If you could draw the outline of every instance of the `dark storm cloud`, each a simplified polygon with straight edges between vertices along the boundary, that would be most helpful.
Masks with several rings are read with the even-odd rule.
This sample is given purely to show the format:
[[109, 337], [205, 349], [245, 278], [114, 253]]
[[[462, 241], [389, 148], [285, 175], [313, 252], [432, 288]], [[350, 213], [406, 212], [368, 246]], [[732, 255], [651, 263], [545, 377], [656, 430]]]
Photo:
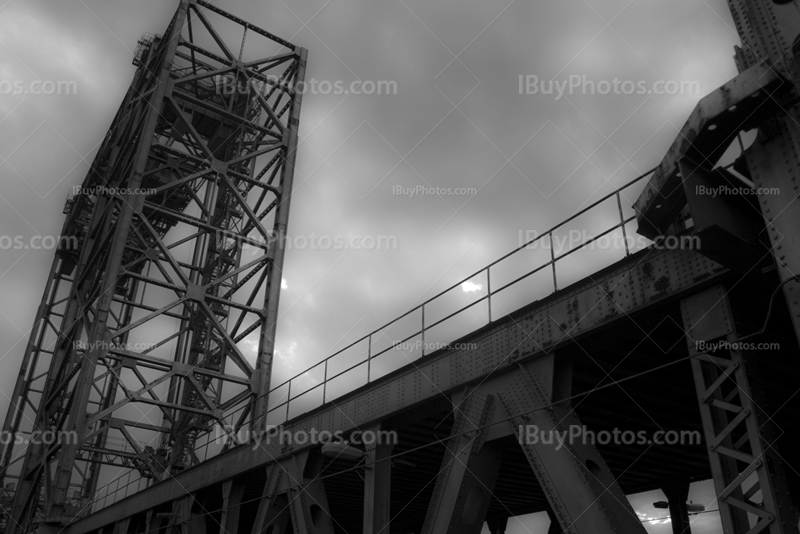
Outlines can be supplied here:
[[[565, 82], [576, 76], [596, 82], [617, 78], [636, 82], [695, 81], [704, 95], [733, 76], [732, 45], [738, 42], [724, 2], [671, 1], [454, 2], [333, 0], [304, 2], [227, 0], [217, 5], [310, 49], [308, 77], [332, 82], [383, 81], [396, 83], [397, 95], [306, 94], [302, 118], [300, 148], [290, 235], [392, 236], [398, 245], [390, 250], [292, 250], [287, 257], [279, 344], [282, 357], [274, 375], [282, 380], [514, 247], [521, 230], [543, 229], [656, 164], [701, 94], [651, 95], [519, 94], [519, 76]], [[10, 0], [0, 11], [0, 69], [4, 80], [75, 80], [78, 95], [0, 95], [0, 150], [2, 179], [0, 221], [5, 235], [58, 234], [66, 191], [80, 182], [134, 72], [129, 59], [141, 32], [161, 33], [177, 2], [84, 0]], [[4, 299], [0, 309], [11, 327], [3, 327], [6, 369], [15, 369], [22, 355], [21, 345], [13, 346], [30, 326], [53, 251], [3, 251], [0, 261]], [[446, 196], [396, 194], [416, 188], [474, 188], [478, 193]], [[1, 391], [10, 391], [14, 373], [5, 373]]]

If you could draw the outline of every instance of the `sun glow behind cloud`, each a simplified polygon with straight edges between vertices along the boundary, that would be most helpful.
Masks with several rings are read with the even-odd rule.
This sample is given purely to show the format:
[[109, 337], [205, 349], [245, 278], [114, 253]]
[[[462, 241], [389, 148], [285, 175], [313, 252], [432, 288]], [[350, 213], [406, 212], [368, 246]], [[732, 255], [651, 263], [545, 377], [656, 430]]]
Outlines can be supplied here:
[[480, 291], [483, 287], [483, 285], [475, 283], [470, 281], [466, 281], [461, 284], [462, 291], [466, 293], [475, 292]]

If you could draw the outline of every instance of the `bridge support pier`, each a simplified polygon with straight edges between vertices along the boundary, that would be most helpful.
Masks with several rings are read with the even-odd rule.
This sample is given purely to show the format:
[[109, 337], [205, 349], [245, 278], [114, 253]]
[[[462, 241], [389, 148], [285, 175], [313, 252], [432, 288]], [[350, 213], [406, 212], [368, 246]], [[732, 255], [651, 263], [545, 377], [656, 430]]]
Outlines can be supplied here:
[[150, 534], [156, 530], [157, 522], [154, 525], [154, 516], [155, 514], [153, 509], [149, 509], [145, 514], [144, 529], [144, 534]]
[[[645, 530], [600, 454], [592, 444], [573, 440], [562, 440], [557, 436], [573, 436], [573, 431], [581, 429], [581, 424], [573, 410], [565, 403], [554, 403], [554, 386], [563, 387], [561, 371], [555, 364], [555, 355], [551, 354], [521, 367], [498, 395], [514, 429], [518, 431], [519, 442], [545, 494], [563, 532], [601, 534], [635, 533], [644, 534]], [[569, 365], [563, 371], [569, 371]]]
[[426, 534], [453, 532], [479, 532], [491, 499], [491, 493], [501, 464], [500, 443], [494, 440], [518, 433], [518, 440], [550, 504], [557, 520], [552, 529], [573, 534], [644, 534], [645, 530], [603, 459], [592, 444], [570, 442], [562, 438], [583, 427], [567, 402], [553, 403], [554, 399], [567, 397], [572, 368], [567, 360], [560, 360], [558, 366], [554, 355], [550, 354], [510, 372], [483, 382], [476, 388], [468, 388], [454, 398], [456, 409], [454, 425], [422, 532]]
[[687, 504], [688, 495], [690, 486], [689, 482], [678, 482], [665, 485], [662, 489], [668, 501], [672, 530], [673, 534], [691, 534], [691, 526], [688, 513]]
[[245, 487], [243, 483], [237, 483], [233, 480], [229, 480], [222, 483], [223, 505], [220, 522], [220, 534], [237, 534], [241, 507], [241, 502]]
[[113, 530], [113, 534], [128, 534], [130, 523], [130, 517], [119, 520], [115, 523]]
[[[278, 463], [273, 463], [266, 467], [267, 474], [263, 491], [252, 527], [251, 534], [285, 534], [289, 527], [291, 516], [289, 508], [291, 506], [286, 494], [286, 490], [288, 486], [287, 478], [291, 479], [290, 475], [291, 460]], [[304, 467], [308, 453], [300, 453], [298, 460]]]
[[[390, 534], [391, 509], [390, 511], [391, 465], [390, 455], [394, 445], [373, 443], [365, 444], [366, 454], [363, 529], [363, 534]], [[380, 425], [372, 429], [375, 435], [379, 435]]]
[[288, 491], [289, 507], [295, 534], [334, 534], [333, 524], [323, 483], [321, 480], [314, 480]]
[[487, 433], [478, 429], [491, 422], [495, 406], [495, 398], [481, 389], [468, 388], [454, 396], [455, 420], [431, 501], [422, 530], [422, 534], [444, 534], [448, 532], [457, 532], [467, 534], [477, 534], [481, 531], [490, 502], [502, 459], [501, 448], [495, 443], [486, 443]]
[[[289, 510], [295, 534], [334, 534], [333, 522], [328, 504], [325, 488], [322, 480], [317, 479], [321, 465], [321, 458], [314, 460], [312, 465], [306, 466], [307, 452], [302, 459], [299, 454], [291, 458], [288, 474], [288, 488], [286, 494], [289, 504]], [[306, 480], [305, 476], [307, 471], [312, 480]]]
[[[691, 360], [704, 432], [723, 528], [726, 533], [764, 532], [771, 534], [798, 533], [798, 516], [782, 472], [782, 462], [764, 435], [764, 430], [770, 427], [768, 419], [759, 421], [757, 416], [761, 410], [750, 387], [751, 369], [746, 369], [744, 353], [738, 349], [733, 313], [724, 287], [716, 286], [681, 301], [681, 312], [690, 353], [697, 355]], [[716, 349], [705, 353], [706, 348], [721, 342], [725, 344]]]

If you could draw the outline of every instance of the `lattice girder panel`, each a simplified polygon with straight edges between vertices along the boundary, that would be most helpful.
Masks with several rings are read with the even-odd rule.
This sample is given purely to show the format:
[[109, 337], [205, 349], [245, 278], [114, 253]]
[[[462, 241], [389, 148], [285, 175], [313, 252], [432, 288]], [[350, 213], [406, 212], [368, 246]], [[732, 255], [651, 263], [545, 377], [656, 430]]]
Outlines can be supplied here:
[[[264, 420], [272, 357], [283, 256], [282, 241], [286, 228], [296, 147], [301, 94], [293, 89], [304, 75], [306, 51], [201, 1], [183, 0], [164, 37], [142, 42], [143, 53], [136, 58], [139, 70], [80, 192], [71, 202], [66, 229], [80, 239], [76, 254], [60, 254], [55, 261], [14, 396], [23, 409], [9, 411], [5, 426], [16, 431], [25, 417], [36, 417], [31, 427], [75, 432], [74, 442], [4, 450], [4, 477], [13, 458], [23, 458], [9, 528], [27, 530], [34, 518], [62, 524], [90, 512], [94, 501], [122, 471], [136, 479], [158, 481], [236, 443], [236, 432]], [[260, 38], [263, 59], [242, 60], [247, 36]], [[231, 26], [242, 30], [235, 38]]]
[[[57, 252], [42, 302], [36, 316], [34, 329], [23, 359], [23, 364], [11, 406], [31, 406], [34, 417], [25, 416], [33, 431], [60, 434], [66, 439], [75, 426], [71, 416], [83, 406], [85, 410], [96, 409], [102, 404], [89, 390], [98, 386], [94, 384], [85, 358], [86, 334], [98, 317], [101, 273], [108, 264], [113, 232], [121, 217], [123, 199], [108, 192], [127, 185], [133, 160], [121, 147], [137, 148], [149, 103], [138, 96], [156, 88], [159, 80], [149, 71], [139, 70], [88, 173], [81, 192], [72, 201], [62, 234], [75, 239], [71, 247]], [[91, 485], [93, 472], [79, 457], [73, 457], [74, 469], [62, 470], [60, 484], [53, 483], [59, 473], [56, 468], [65, 443], [61, 438], [53, 443], [32, 441], [27, 447], [7, 448], [4, 457], [20, 465], [11, 469], [4, 463], [3, 482], [16, 484], [7, 529], [25, 528], [35, 517], [45, 516], [57, 501], [61, 509], [79, 514], [85, 488]], [[165, 49], [154, 48], [147, 57], [151, 67], [158, 69], [164, 61]], [[20, 418], [10, 410], [5, 421], [10, 431], [19, 431]], [[78, 386], [82, 381], [85, 399], [76, 403]], [[79, 497], [68, 502], [67, 491], [77, 488]], [[51, 335], [45, 334], [45, 324]]]
[[[736, 346], [740, 345], [734, 318], [724, 286], [716, 286], [681, 301], [681, 310], [689, 352], [695, 356], [691, 361], [721, 521], [725, 532], [755, 534], [762, 532], [777, 534], [797, 532], [797, 514], [782, 472], [783, 466], [772, 446], [775, 436], [770, 436], [769, 417], [758, 404], [750, 385], [754, 371], [747, 366], [748, 356]], [[727, 345], [731, 347], [705, 351], [703, 344], [709, 347]]]

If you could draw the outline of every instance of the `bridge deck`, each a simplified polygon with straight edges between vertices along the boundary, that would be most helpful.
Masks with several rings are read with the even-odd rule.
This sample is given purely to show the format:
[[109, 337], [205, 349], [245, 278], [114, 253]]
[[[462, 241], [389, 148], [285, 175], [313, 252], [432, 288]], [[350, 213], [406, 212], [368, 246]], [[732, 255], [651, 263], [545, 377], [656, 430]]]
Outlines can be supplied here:
[[[398, 431], [399, 442], [392, 454], [404, 453], [393, 461], [392, 508], [397, 531], [414, 530], [424, 516], [445, 449], [443, 443], [453, 423], [452, 408], [448, 395], [457, 389], [515, 369], [519, 363], [552, 352], [573, 362], [572, 394], [592, 393], [572, 399], [580, 419], [591, 430], [646, 431], [649, 437], [657, 430], [698, 431], [702, 430], [678, 303], [678, 298], [726, 280], [729, 272], [693, 251], [649, 249], [633, 255], [596, 274], [488, 325], [460, 340], [475, 349], [444, 350], [433, 353], [363, 387], [285, 423], [290, 432], [310, 428], [348, 431], [379, 422]], [[308, 445], [268, 443], [257, 447], [243, 445], [103, 509], [69, 526], [69, 534], [82, 534], [193, 492], [204, 493], [229, 478], [243, 476], [248, 481], [242, 518], [245, 523], [265, 479], [264, 466], [307, 449]], [[636, 444], [625, 446], [598, 443], [598, 448], [627, 494], [659, 488], [668, 480], [698, 480], [710, 478], [706, 448], [701, 444], [665, 447]], [[512, 516], [543, 510], [545, 499], [522, 453], [510, 435], [491, 508], [508, 508]], [[327, 461], [323, 473], [331, 508], [343, 528], [361, 523], [363, 502], [363, 484], [359, 471], [340, 472], [355, 465], [343, 460]], [[778, 399], [791, 397], [789, 379], [770, 385]], [[754, 321], [760, 321], [766, 310], [753, 309]], [[655, 373], [633, 376], [676, 361]], [[782, 419], [798, 415], [791, 409], [780, 414]], [[213, 499], [204, 508], [211, 510]]]

